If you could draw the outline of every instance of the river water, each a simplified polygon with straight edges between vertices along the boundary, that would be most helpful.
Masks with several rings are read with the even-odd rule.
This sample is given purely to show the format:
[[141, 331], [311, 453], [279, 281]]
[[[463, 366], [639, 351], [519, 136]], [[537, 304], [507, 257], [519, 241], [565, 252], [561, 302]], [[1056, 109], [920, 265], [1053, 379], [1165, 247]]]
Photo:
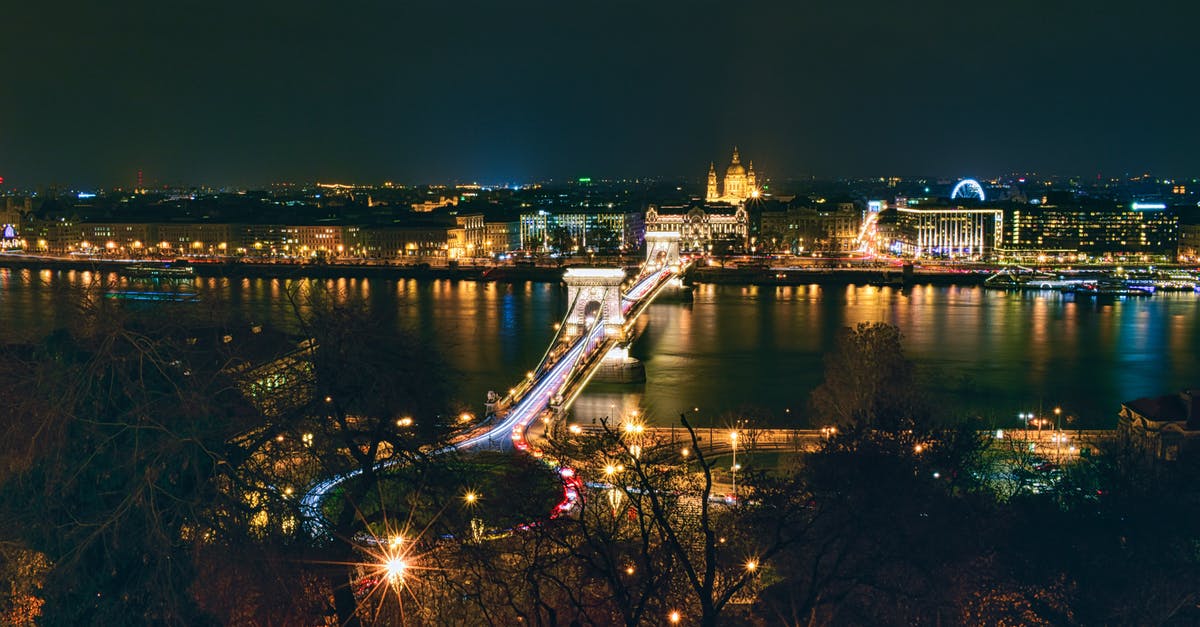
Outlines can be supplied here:
[[[591, 384], [575, 404], [576, 419], [586, 421], [640, 409], [650, 422], [666, 424], [688, 410], [700, 425], [718, 424], [753, 411], [779, 426], [806, 425], [808, 393], [822, 380], [823, 354], [832, 348], [839, 328], [869, 320], [898, 325], [921, 379], [942, 412], [975, 419], [982, 426], [1013, 426], [1020, 412], [1050, 412], [1056, 405], [1075, 418], [1071, 428], [1113, 426], [1122, 400], [1170, 393], [1200, 384], [1200, 296], [1188, 293], [1099, 301], [1046, 292], [998, 292], [975, 287], [916, 286], [908, 290], [849, 286], [759, 286], [697, 285], [691, 291], [670, 288], [647, 310], [644, 330], [630, 350], [645, 363], [648, 381], [641, 385]], [[454, 368], [461, 401], [480, 406], [488, 389], [503, 391], [517, 382], [540, 358], [566, 305], [565, 288], [550, 283], [494, 283], [441, 280], [320, 279], [314, 280], [202, 278], [185, 286], [201, 298], [187, 307], [231, 307], [249, 319], [295, 330], [295, 317], [287, 294], [317, 288], [363, 300], [375, 311], [431, 338]], [[0, 270], [0, 328], [8, 341], [33, 337], [62, 324], [79, 291], [101, 279], [123, 285], [116, 275], [74, 271]]]

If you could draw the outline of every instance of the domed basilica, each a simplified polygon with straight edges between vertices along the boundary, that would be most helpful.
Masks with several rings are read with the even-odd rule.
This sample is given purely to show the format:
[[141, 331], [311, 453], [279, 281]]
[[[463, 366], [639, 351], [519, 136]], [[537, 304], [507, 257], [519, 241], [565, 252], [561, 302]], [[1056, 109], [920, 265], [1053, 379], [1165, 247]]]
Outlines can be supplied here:
[[733, 204], [739, 204], [758, 194], [757, 180], [752, 161], [747, 168], [741, 164], [739, 152], [736, 146], [733, 151], [732, 160], [726, 171], [721, 191], [718, 190], [717, 174], [715, 168], [715, 164], [710, 164], [705, 202], [723, 202]]
[[715, 166], [710, 164], [706, 196], [702, 204], [697, 198], [685, 206], [649, 206], [645, 216], [645, 231], [650, 232], [675, 232], [680, 234], [680, 247], [683, 252], [713, 253], [752, 250], [750, 246], [748, 200], [759, 196], [756, 174], [751, 163], [748, 168], [741, 163], [739, 152], [735, 146], [731, 163], [726, 170], [722, 189], [718, 188]]

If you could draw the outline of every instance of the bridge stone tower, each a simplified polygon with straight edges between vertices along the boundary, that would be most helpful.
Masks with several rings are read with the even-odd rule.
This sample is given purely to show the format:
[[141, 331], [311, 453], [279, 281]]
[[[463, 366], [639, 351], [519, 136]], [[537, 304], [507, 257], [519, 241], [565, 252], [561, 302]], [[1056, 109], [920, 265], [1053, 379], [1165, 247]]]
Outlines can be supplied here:
[[680, 264], [680, 242], [681, 236], [679, 232], [671, 231], [649, 231], [645, 233], [646, 265], [647, 269], [659, 269], [664, 267], [679, 268]]
[[622, 311], [622, 284], [625, 279], [625, 273], [623, 269], [600, 268], [568, 268], [564, 275], [564, 281], [568, 287], [568, 304], [573, 303], [573, 307], [566, 317], [566, 336], [573, 336], [581, 334], [596, 320], [602, 318], [609, 337], [623, 338], [624, 332], [624, 315]]

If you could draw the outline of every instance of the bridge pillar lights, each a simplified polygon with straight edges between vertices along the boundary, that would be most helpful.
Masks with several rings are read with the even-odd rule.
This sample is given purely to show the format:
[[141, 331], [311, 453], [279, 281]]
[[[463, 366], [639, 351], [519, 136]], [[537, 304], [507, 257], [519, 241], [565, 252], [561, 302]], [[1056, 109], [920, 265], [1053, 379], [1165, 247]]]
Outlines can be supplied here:
[[657, 270], [667, 266], [677, 271], [680, 266], [680, 245], [681, 233], [674, 231], [647, 231], [645, 235], [646, 263], [647, 270]]
[[565, 334], [570, 338], [581, 334], [597, 320], [603, 320], [607, 336], [624, 340], [624, 316], [621, 305], [622, 297], [622, 284], [625, 279], [625, 270], [612, 268], [568, 268], [564, 275], [564, 281], [568, 287], [568, 303], [574, 303], [572, 310], [567, 313]]

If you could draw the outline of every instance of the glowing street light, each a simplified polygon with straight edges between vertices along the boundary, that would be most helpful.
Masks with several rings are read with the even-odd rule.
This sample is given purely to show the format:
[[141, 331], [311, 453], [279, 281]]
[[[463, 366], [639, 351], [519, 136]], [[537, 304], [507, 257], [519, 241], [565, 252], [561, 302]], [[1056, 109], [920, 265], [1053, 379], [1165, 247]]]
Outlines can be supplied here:
[[680, 623], [681, 619], [681, 613], [676, 610], [670, 612], [668, 616], [669, 622], [672, 624], [676, 624]]
[[756, 560], [751, 559], [745, 563], [745, 567], [746, 571], [752, 573], [756, 571], [758, 567], [758, 564]]
[[396, 584], [403, 580], [404, 573], [407, 568], [407, 562], [398, 556], [390, 556], [384, 563], [384, 570], [387, 581], [391, 584]]
[[470, 491], [464, 495], [464, 501], [469, 505], [473, 505], [477, 503], [479, 497], [476, 492]]

